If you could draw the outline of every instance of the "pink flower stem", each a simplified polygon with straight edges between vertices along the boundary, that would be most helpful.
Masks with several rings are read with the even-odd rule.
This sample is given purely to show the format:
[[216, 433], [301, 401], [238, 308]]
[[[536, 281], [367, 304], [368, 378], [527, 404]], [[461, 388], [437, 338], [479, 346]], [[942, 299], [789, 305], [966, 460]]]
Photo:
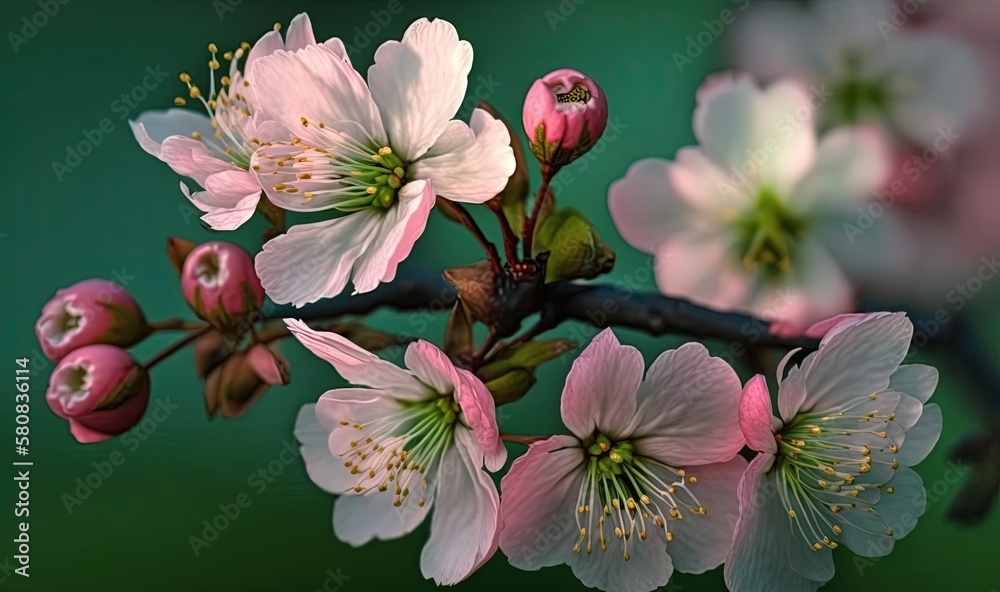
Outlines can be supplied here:
[[157, 364], [178, 351], [198, 338], [206, 334], [212, 330], [211, 326], [207, 325], [199, 329], [191, 332], [169, 346], [152, 356], [144, 365], [147, 371]]
[[438, 207], [445, 211], [469, 230], [484, 249], [490, 262], [494, 274], [498, 276], [503, 273], [503, 266], [500, 260], [498, 252], [495, 246], [485, 235], [479, 226], [465, 207], [458, 203], [450, 201], [444, 198], [438, 197], [436, 202]]
[[542, 181], [534, 201], [533, 208], [531, 214], [525, 221], [523, 235], [523, 255], [525, 259], [532, 259], [532, 244], [535, 227], [547, 194], [551, 181], [559, 170], [559, 167], [546, 164], [541, 164]]

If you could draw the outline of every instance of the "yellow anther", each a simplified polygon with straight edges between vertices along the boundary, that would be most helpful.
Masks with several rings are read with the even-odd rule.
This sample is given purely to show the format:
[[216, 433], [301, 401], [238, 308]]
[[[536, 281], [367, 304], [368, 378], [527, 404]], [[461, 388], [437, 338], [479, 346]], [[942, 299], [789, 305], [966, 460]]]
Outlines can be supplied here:
[[695, 476], [691, 476], [690, 478], [689, 476], [689, 482], [693, 484], [696, 484], [698, 481], [696, 477]]
[[885, 489], [886, 493], [892, 494], [893, 492], [894, 494], [894, 488], [892, 487], [888, 487]]
[[796, 516], [796, 514], [794, 510], [790, 509], [789, 511], [788, 509], [788, 515], [793, 518], [797, 517]]
[[228, 61], [232, 61], [234, 54], [232, 51], [228, 51], [223, 54], [224, 59]]
[[221, 77], [221, 82], [222, 84], [227, 86], [231, 84], [231, 80], [228, 75], [227, 77], [225, 75]]
[[705, 507], [701, 506], [698, 509], [699, 514], [703, 515], [707, 515], [707, 510]]
[[200, 140], [201, 140], [202, 136], [200, 132], [196, 131], [193, 131], [191, 135], [193, 139]]
[[625, 552], [623, 555], [623, 559], [626, 561], [627, 561], [631, 558], [630, 557], [629, 553]]
[[275, 22], [273, 26], [273, 30], [276, 31], [280, 31], [282, 27], [281, 23], [279, 22]]
[[673, 541], [674, 539], [674, 534], [670, 532], [668, 532], [666, 536], [667, 541]]
[[834, 533], [838, 535], [842, 534], [843, 530], [842, 529], [839, 525], [833, 525], [832, 529]]
[[186, 105], [186, 100], [182, 97], [176, 97], [174, 100], [174, 104], [177, 106], [182, 106]]
[[821, 433], [821, 429], [819, 427], [815, 427], [815, 426], [810, 429], [810, 433], [816, 435], [820, 434]]
[[218, 52], [218, 49], [215, 43], [209, 43], [208, 48], [209, 52], [214, 54]]
[[862, 463], [859, 468], [860, 473], [866, 473], [870, 471], [871, 470], [871, 466], [870, 465], [866, 463]]
[[199, 98], [201, 97], [201, 93], [198, 87], [196, 86], [191, 86], [189, 90], [190, 97], [193, 98]]
[[251, 46], [248, 42], [244, 41], [240, 43], [240, 49], [244, 51], [248, 51], [251, 47]]
[[189, 73], [183, 72], [179, 74], [179, 80], [185, 83], [190, 83], [191, 81], [191, 77]]
[[621, 528], [616, 526], [614, 531], [616, 536], [620, 539], [623, 535], [624, 534]]
[[898, 452], [898, 446], [894, 444], [890, 446], [890, 451], [894, 454]]
[[683, 469], [677, 471], [678, 476], [683, 477], [687, 474], [686, 473]]
[[296, 175], [298, 179], [305, 179], [303, 180], [311, 179], [311, 174], [309, 173], [299, 173]]
[[820, 543], [816, 543], [812, 546], [813, 550], [818, 551], [822, 549], [823, 545]]
[[369, 186], [366, 191], [369, 195], [373, 195], [377, 193], [377, 188], [373, 186]]
[[877, 399], [877, 395], [876, 394], [873, 394], [869, 395], [870, 400], [872, 400], [873, 401]]

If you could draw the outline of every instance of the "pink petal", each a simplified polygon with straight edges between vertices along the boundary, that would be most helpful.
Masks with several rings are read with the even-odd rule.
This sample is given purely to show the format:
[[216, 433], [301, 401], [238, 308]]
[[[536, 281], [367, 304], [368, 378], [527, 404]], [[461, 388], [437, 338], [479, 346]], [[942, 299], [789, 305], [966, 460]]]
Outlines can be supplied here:
[[758, 374], [747, 383], [743, 391], [739, 406], [739, 420], [740, 426], [750, 448], [760, 452], [777, 453], [777, 446], [772, 429], [772, 409], [770, 397], [766, 381], [764, 377]]
[[300, 13], [293, 18], [289, 25], [286, 35], [284, 44], [287, 51], [294, 51], [310, 45], [316, 44], [316, 39], [313, 32], [311, 21], [307, 13]]
[[456, 429], [454, 444], [446, 454], [438, 473], [437, 503], [431, 524], [431, 534], [421, 553], [421, 571], [426, 578], [432, 579], [439, 585], [451, 585], [462, 581], [489, 558], [497, 531], [501, 526], [499, 515], [499, 495], [492, 479], [481, 468], [483, 460], [478, 443], [468, 430]]
[[77, 441], [82, 444], [97, 443], [109, 440], [115, 437], [116, 434], [110, 434], [89, 428], [75, 419], [69, 419], [70, 432]]
[[457, 369], [460, 381], [458, 400], [462, 408], [464, 417], [469, 424], [484, 453], [486, 468], [490, 471], [495, 472], [501, 470], [507, 459], [507, 451], [500, 437], [494, 400], [490, 392], [478, 377], [470, 372], [463, 369]]
[[[690, 473], [698, 478], [697, 484], [689, 485], [701, 505], [707, 509], [707, 515], [688, 515], [682, 520], [668, 519], [668, 527], [675, 536], [674, 540], [667, 542], [667, 551], [673, 562], [674, 568], [680, 572], [698, 574], [714, 569], [723, 563], [729, 551], [733, 539], [734, 519], [739, 513], [739, 501], [737, 497], [737, 487], [748, 465], [747, 461], [738, 455], [728, 461], [689, 468]], [[663, 469], [659, 471], [661, 478], [671, 480], [677, 477], [671, 472]]]
[[865, 313], [844, 313], [814, 324], [807, 329], [804, 334], [807, 337], [827, 341], [839, 332], [868, 318], [873, 316], [873, 314]]
[[704, 346], [698, 343], [689, 343], [677, 349], [664, 352], [651, 365], [638, 391], [637, 425], [632, 434], [636, 452], [672, 465], [698, 465], [727, 461], [733, 458], [746, 443], [739, 426], [738, 410], [741, 387], [739, 378], [730, 365], [720, 358], [712, 357]]
[[239, 171], [238, 167], [212, 156], [202, 142], [189, 137], [172, 136], [165, 139], [161, 148], [161, 159], [169, 165], [176, 173], [193, 179], [200, 185], [204, 187], [207, 178], [211, 175], [225, 171]]
[[597, 430], [612, 439], [629, 437], [636, 424], [636, 395], [643, 374], [644, 362], [638, 350], [629, 346], [622, 346], [610, 328], [599, 333], [574, 362], [567, 377], [561, 400], [561, 412], [564, 424], [581, 439], [592, 437]]
[[684, 226], [693, 214], [670, 182], [670, 175], [676, 165], [668, 161], [649, 157], [632, 164], [624, 177], [612, 183], [608, 191], [608, 207], [617, 230], [630, 245], [647, 253], [656, 253], [659, 247]]
[[207, 177], [203, 186], [211, 197], [211, 201], [203, 200], [209, 206], [232, 209], [248, 196], [254, 195], [259, 198], [261, 191], [260, 185], [253, 174], [242, 170], [226, 170], [211, 175]]
[[500, 546], [511, 564], [521, 570], [536, 570], [541, 568], [571, 562], [578, 534], [575, 525], [579, 490], [585, 474], [585, 453], [577, 439], [569, 436], [553, 436], [547, 439], [533, 443], [525, 454], [517, 458], [501, 482], [502, 491], [501, 512], [504, 526], [500, 536]]
[[397, 206], [403, 221], [394, 227], [393, 234], [384, 239], [384, 248], [391, 249], [392, 253], [387, 262], [381, 280], [383, 282], [391, 282], [395, 277], [398, 265], [409, 256], [417, 240], [425, 230], [430, 212], [435, 202], [435, 189], [430, 181], [424, 182], [417, 180], [409, 183], [399, 192], [398, 197], [400, 202]]

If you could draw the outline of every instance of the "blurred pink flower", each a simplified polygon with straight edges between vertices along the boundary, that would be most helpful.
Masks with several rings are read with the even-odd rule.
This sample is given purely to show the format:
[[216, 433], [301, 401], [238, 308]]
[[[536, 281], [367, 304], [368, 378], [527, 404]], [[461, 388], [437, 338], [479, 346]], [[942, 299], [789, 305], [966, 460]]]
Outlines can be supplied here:
[[762, 90], [746, 75], [711, 77], [700, 92], [693, 125], [700, 146], [679, 149], [674, 161], [651, 158], [634, 163], [624, 178], [613, 183], [609, 190], [609, 208], [617, 229], [632, 246], [656, 256], [656, 276], [660, 291], [721, 309], [739, 309], [772, 320], [782, 320], [804, 325], [853, 308], [852, 288], [827, 249], [825, 236], [816, 231], [821, 222], [851, 211], [866, 196], [881, 187], [888, 174], [888, 155], [880, 134], [866, 128], [840, 128], [817, 142], [812, 119], [817, 97], [795, 82], [781, 80]]
[[150, 387], [147, 372], [126, 351], [112, 345], [91, 345], [75, 350], [61, 360], [51, 374], [46, 399], [53, 412], [60, 417], [69, 420], [71, 434], [81, 443], [92, 443], [107, 440], [128, 430], [140, 420], [148, 405]]
[[256, 273], [250, 255], [236, 244], [220, 241], [213, 241], [196, 247], [185, 257], [181, 275], [181, 284], [185, 299], [199, 317], [208, 321], [222, 331], [228, 330], [239, 324], [246, 325], [249, 316], [258, 312], [264, 300], [264, 292]]
[[116, 283], [100, 279], [89, 279], [57, 291], [56, 295], [43, 306], [42, 314], [35, 324], [35, 332], [44, 353], [51, 360], [58, 361], [70, 352], [83, 346], [95, 344], [108, 344], [126, 347], [139, 342], [149, 334], [150, 329], [138, 304], [124, 288]]
[[562, 166], [580, 157], [595, 145], [605, 130], [608, 117], [608, 104], [602, 88], [593, 80], [580, 72], [569, 69], [558, 69], [535, 81], [529, 90], [523, 106], [522, 121], [532, 150], [542, 164]]
[[[249, 170], [251, 154], [265, 141], [289, 137], [273, 124], [254, 120], [259, 109], [251, 69], [256, 60], [280, 50], [294, 51], [303, 47], [314, 46], [344, 60], [348, 58], [343, 42], [335, 38], [317, 45], [308, 15], [302, 12], [291, 21], [285, 41], [277, 31], [270, 31], [252, 46], [246, 44], [224, 56], [230, 63], [228, 76], [223, 76], [216, 92], [217, 47], [211, 46], [211, 83], [208, 96], [192, 84], [190, 75], [181, 73], [181, 80], [188, 84], [190, 97], [203, 103], [208, 116], [185, 109], [146, 112], [130, 123], [136, 139], [145, 151], [166, 163], [178, 174], [191, 178], [205, 190], [193, 193], [181, 182], [181, 191], [204, 215], [201, 219], [215, 230], [233, 230], [248, 220], [255, 212], [262, 188]], [[245, 54], [247, 59], [241, 72], [238, 62]]]
[[419, 341], [408, 346], [405, 356], [407, 371], [356, 346], [338, 334], [313, 331], [301, 321], [286, 320], [294, 336], [313, 353], [332, 364], [341, 377], [358, 386], [327, 391], [316, 404], [303, 406], [295, 427], [310, 478], [325, 491], [342, 495], [335, 503], [333, 524], [336, 537], [356, 547], [375, 539], [386, 540], [406, 535], [422, 522], [434, 504], [430, 537], [421, 554], [422, 573], [440, 585], [456, 584], [466, 578], [497, 551], [499, 497], [495, 484], [482, 467], [497, 472], [506, 462], [506, 451], [499, 437], [493, 398], [480, 380], [467, 371], [454, 367], [445, 354], [430, 343]]
[[339, 210], [349, 215], [315, 223], [293, 226], [287, 233], [267, 242], [255, 262], [267, 294], [276, 302], [299, 306], [340, 293], [351, 280], [356, 293], [367, 292], [394, 278], [399, 263], [407, 257], [423, 231], [436, 195], [459, 202], [482, 203], [499, 194], [514, 170], [515, 162], [506, 126], [481, 109], [474, 110], [469, 124], [453, 119], [465, 97], [473, 52], [448, 21], [419, 19], [408, 27], [401, 42], [387, 41], [377, 51], [366, 82], [347, 60], [315, 46], [292, 52], [279, 52], [255, 62], [252, 73], [263, 113], [279, 122], [296, 140], [266, 144], [254, 153], [251, 164], [271, 203], [291, 211]]
[[755, 4], [738, 21], [733, 35], [732, 54], [738, 66], [766, 79], [795, 76], [818, 89], [825, 95], [821, 120], [828, 126], [864, 123], [878, 124], [892, 130], [899, 137], [926, 147], [932, 145], [942, 129], [951, 126], [963, 129], [984, 106], [983, 77], [977, 60], [966, 44], [952, 36], [905, 26], [909, 17], [888, 0], [825, 0], [802, 6], [787, 2], [763, 2]]
[[938, 383], [937, 370], [923, 365], [900, 365], [909, 349], [913, 326], [903, 313], [880, 313], [871, 315], [845, 315], [814, 327], [814, 333], [824, 333], [820, 348], [782, 378], [789, 354], [779, 367], [778, 417], [772, 417], [771, 402], [764, 376], [758, 375], [746, 385], [740, 403], [740, 425], [750, 447], [759, 452], [739, 484], [740, 514], [725, 571], [726, 584], [732, 592], [765, 590], [814, 591], [835, 576], [831, 550], [842, 544], [863, 558], [888, 555], [897, 540], [910, 533], [926, 506], [926, 493], [920, 478], [910, 467], [922, 461], [936, 444], [941, 431], [941, 412], [937, 405], [925, 405]]
[[738, 453], [745, 442], [738, 423], [739, 377], [722, 359], [711, 357], [703, 345], [692, 343], [660, 355], [643, 378], [644, 362], [637, 349], [621, 345], [609, 328], [598, 335], [573, 364], [562, 395], [562, 419], [574, 436], [555, 436], [531, 445], [527, 453], [516, 460], [502, 482], [501, 514], [504, 522], [499, 544], [513, 566], [528, 570], [568, 563], [584, 585], [608, 591], [647, 592], [666, 585], [674, 569], [699, 574], [721, 565], [732, 541], [732, 519], [737, 513], [736, 484], [748, 464]]

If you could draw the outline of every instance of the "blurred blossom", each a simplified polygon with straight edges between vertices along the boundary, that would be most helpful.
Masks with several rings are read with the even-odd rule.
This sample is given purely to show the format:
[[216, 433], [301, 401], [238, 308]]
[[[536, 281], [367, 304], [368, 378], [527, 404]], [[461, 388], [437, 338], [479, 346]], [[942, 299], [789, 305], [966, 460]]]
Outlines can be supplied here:
[[147, 336], [151, 330], [138, 304], [124, 288], [116, 283], [100, 279], [89, 279], [57, 291], [56, 295], [43, 307], [42, 314], [35, 324], [35, 332], [44, 353], [51, 360], [58, 361], [74, 349], [93, 344], [108, 344], [126, 347], [137, 343]]
[[228, 242], [216, 241], [197, 246], [185, 257], [181, 275], [181, 284], [185, 298], [195, 313], [221, 331], [237, 330], [241, 326], [246, 327], [249, 319], [259, 311], [264, 299], [264, 291], [254, 269], [250, 255], [239, 246]]
[[765, 377], [758, 375], [746, 385], [739, 406], [739, 423], [750, 447], [758, 452], [739, 484], [740, 509], [732, 549], [726, 559], [725, 580], [731, 592], [752, 592], [768, 589], [815, 591], [835, 576], [832, 550], [842, 544], [861, 557], [882, 557], [892, 552], [895, 541], [909, 534], [926, 508], [926, 493], [921, 478], [910, 468], [923, 460], [936, 444], [942, 429], [942, 415], [937, 405], [925, 405], [938, 383], [938, 373], [932, 366], [900, 365], [909, 349], [914, 327], [903, 313], [882, 313], [871, 315], [845, 315], [813, 327], [811, 333], [824, 335], [818, 349], [783, 377], [785, 364], [798, 350], [789, 353], [779, 366], [778, 416], [774, 416]]
[[224, 418], [233, 418], [239, 416], [260, 399], [270, 387], [288, 384], [290, 377], [290, 367], [284, 357], [273, 347], [263, 343], [255, 343], [247, 349], [233, 354], [209, 372], [205, 378], [205, 399], [207, 415], [212, 418], [219, 410]]
[[595, 338], [571, 367], [561, 399], [562, 418], [573, 436], [554, 436], [531, 445], [527, 453], [516, 460], [502, 482], [503, 495], [501, 510], [504, 526], [499, 543], [512, 565], [528, 571], [567, 563], [585, 586], [612, 592], [648, 592], [666, 585], [674, 570], [700, 574], [721, 564], [730, 546], [737, 507], [736, 486], [748, 463], [738, 454], [745, 442], [739, 427], [737, 409], [741, 382], [732, 368], [721, 359], [711, 357], [703, 345], [694, 343], [660, 354], [643, 379], [644, 361], [638, 349], [621, 345], [609, 328]]
[[693, 127], [700, 146], [681, 148], [673, 161], [651, 158], [637, 162], [609, 190], [609, 210], [619, 231], [632, 246], [656, 256], [656, 276], [660, 291], [724, 310], [739, 309], [767, 319], [781, 320], [803, 326], [855, 307], [850, 284], [828, 251], [825, 235], [817, 230], [827, 219], [839, 219], [882, 185], [889, 173], [889, 156], [881, 136], [872, 129], [847, 127], [835, 130], [818, 141], [813, 125], [813, 110], [825, 99], [798, 83], [784, 79], [762, 90], [746, 75], [727, 75], [710, 78], [699, 92]]
[[60, 417], [69, 420], [71, 434], [81, 443], [92, 443], [107, 440], [128, 430], [140, 420], [148, 405], [150, 386], [147, 371], [125, 351], [112, 345], [91, 345], [75, 350], [62, 359], [51, 374], [46, 399], [53, 412]]
[[288, 210], [314, 212], [335, 210], [347, 215], [296, 227], [266, 243], [255, 262], [265, 289], [273, 301], [298, 306], [340, 294], [350, 280], [356, 293], [365, 293], [392, 279], [422, 233], [437, 196], [460, 202], [483, 203], [500, 193], [516, 166], [506, 125], [482, 109], [474, 109], [469, 125], [454, 118], [465, 98], [474, 51], [450, 22], [440, 19], [418, 19], [407, 28], [401, 41], [387, 41], [377, 51], [366, 81], [344, 56], [314, 46], [291, 52], [277, 52], [258, 61], [254, 68], [256, 94], [264, 115], [275, 118], [291, 141], [269, 143], [256, 150], [250, 165], [271, 203]]
[[[285, 41], [277, 31], [270, 31], [252, 46], [245, 43], [233, 51], [224, 52], [223, 58], [230, 62], [228, 75], [222, 77], [216, 91], [215, 71], [220, 67], [215, 43], [209, 46], [211, 83], [207, 93], [194, 84], [189, 74], [181, 73], [180, 80], [187, 84], [190, 98], [199, 101], [207, 111], [207, 116], [187, 109], [146, 112], [130, 124], [137, 141], [145, 151], [166, 163], [178, 174], [191, 178], [205, 190], [193, 193], [181, 182], [181, 191], [204, 215], [201, 219], [215, 230], [232, 230], [240, 226], [254, 214], [261, 195], [261, 187], [249, 169], [251, 155], [264, 141], [288, 137], [272, 124], [255, 122], [254, 117], [259, 108], [252, 83], [252, 68], [256, 60], [280, 50], [294, 51], [303, 47], [317, 45], [308, 15], [302, 12], [291, 21]], [[340, 39], [332, 39], [317, 46], [343, 59], [348, 58]], [[245, 56], [247, 60], [241, 72], [238, 61]], [[179, 97], [174, 103], [182, 106], [187, 100]]]
[[976, 58], [968, 46], [954, 36], [907, 27], [910, 16], [887, 0], [820, 0], [807, 6], [789, 2], [763, 2], [755, 4], [736, 25], [731, 51], [737, 66], [768, 79], [793, 75], [832, 93], [830, 102], [824, 106], [822, 121], [827, 126], [877, 122], [907, 140], [923, 146], [931, 145], [942, 128], [967, 126], [984, 104], [983, 76]]
[[341, 495], [335, 503], [333, 525], [336, 537], [356, 547], [375, 539], [387, 540], [406, 535], [423, 522], [433, 504], [430, 537], [421, 554], [422, 574], [440, 585], [453, 585], [465, 579], [497, 551], [499, 497], [495, 484], [482, 467], [495, 472], [503, 467], [507, 453], [500, 439], [492, 396], [480, 380], [468, 371], [456, 368], [443, 352], [425, 340], [410, 344], [405, 353], [406, 370], [383, 360], [334, 333], [314, 331], [300, 321], [285, 320], [293, 335], [314, 354], [329, 362], [344, 379], [357, 386], [327, 391], [316, 404], [303, 406], [295, 427], [310, 478], [325, 491]]
[[524, 101], [522, 120], [532, 151], [541, 163], [559, 167], [574, 161], [592, 148], [604, 132], [608, 117], [608, 104], [602, 88], [593, 80], [578, 71], [567, 69], [559, 69], [534, 82]]

